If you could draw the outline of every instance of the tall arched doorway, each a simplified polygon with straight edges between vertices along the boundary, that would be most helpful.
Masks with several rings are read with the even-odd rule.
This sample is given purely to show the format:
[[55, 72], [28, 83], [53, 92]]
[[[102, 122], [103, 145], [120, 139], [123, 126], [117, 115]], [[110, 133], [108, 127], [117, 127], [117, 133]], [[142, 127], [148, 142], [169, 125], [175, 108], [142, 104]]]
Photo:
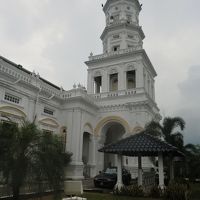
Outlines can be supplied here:
[[83, 135], [83, 140], [82, 155], [82, 161], [84, 166], [83, 169], [83, 175], [85, 178], [89, 178], [90, 176], [90, 166], [89, 166], [91, 158], [91, 137], [90, 133], [86, 132], [84, 132]]
[[[124, 126], [117, 122], [108, 122], [102, 129], [102, 138], [104, 145], [107, 145], [117, 141], [121, 139], [125, 133], [126, 132]], [[117, 156], [113, 154], [104, 154], [104, 168], [115, 166], [117, 166]]]

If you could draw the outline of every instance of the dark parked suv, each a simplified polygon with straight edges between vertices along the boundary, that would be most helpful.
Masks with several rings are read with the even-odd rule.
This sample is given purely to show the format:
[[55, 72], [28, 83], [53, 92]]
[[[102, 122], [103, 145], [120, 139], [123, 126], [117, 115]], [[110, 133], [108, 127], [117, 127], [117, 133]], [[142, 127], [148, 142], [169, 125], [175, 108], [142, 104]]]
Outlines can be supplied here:
[[[113, 188], [115, 185], [117, 181], [117, 168], [115, 167], [111, 167], [106, 169], [98, 175], [94, 177], [94, 183], [95, 187], [96, 187]], [[130, 184], [131, 180], [131, 174], [126, 169], [122, 169], [122, 176], [123, 184], [128, 185]]]

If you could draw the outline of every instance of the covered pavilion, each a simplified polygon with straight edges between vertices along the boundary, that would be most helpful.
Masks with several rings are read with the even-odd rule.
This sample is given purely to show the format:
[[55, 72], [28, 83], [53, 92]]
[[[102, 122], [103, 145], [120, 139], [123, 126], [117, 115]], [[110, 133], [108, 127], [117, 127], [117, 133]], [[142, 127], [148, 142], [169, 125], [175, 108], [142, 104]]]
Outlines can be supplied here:
[[159, 180], [159, 185], [162, 190], [164, 187], [164, 173], [163, 158], [166, 157], [170, 157], [170, 179], [174, 179], [174, 170], [173, 161], [174, 157], [184, 157], [184, 154], [177, 149], [177, 148], [162, 140], [143, 131], [139, 133], [123, 139], [114, 143], [108, 145], [103, 147], [104, 148], [99, 149], [99, 152], [101, 152], [113, 154], [117, 154], [118, 156], [117, 184], [115, 185], [119, 188], [123, 187], [122, 176], [122, 156], [134, 157], [138, 157], [138, 186], [142, 186], [143, 182], [142, 175], [143, 177], [142, 166], [142, 157], [158, 157]]

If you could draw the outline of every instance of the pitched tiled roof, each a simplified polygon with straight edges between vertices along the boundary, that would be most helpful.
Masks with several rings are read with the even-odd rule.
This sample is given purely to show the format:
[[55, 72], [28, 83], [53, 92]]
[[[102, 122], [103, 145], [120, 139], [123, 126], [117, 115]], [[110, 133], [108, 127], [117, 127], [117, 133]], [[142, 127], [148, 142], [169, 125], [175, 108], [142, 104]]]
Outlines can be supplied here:
[[148, 134], [143, 131], [143, 132], [136, 134], [116, 142], [108, 145], [98, 150], [101, 152], [115, 154], [119, 154], [127, 156], [140, 156], [138, 155], [145, 156], [158, 156], [159, 153], [163, 153], [164, 156], [171, 156], [169, 155], [175, 156], [179, 156], [183, 157], [185, 155], [184, 154], [180, 152], [177, 148], [173, 146], [168, 143]]

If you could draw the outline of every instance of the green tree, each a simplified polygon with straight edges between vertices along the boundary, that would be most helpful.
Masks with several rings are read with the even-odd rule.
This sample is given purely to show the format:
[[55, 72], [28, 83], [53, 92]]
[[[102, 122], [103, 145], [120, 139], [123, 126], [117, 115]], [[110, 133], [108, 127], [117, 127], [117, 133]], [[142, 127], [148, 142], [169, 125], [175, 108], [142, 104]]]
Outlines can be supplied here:
[[186, 170], [187, 176], [192, 180], [196, 180], [194, 179], [200, 178], [200, 172], [199, 168], [200, 164], [200, 145], [188, 144], [185, 147], [186, 163]]
[[163, 137], [165, 141], [175, 146], [181, 150], [183, 150], [183, 143], [184, 145], [183, 137], [182, 133], [178, 131], [178, 129], [179, 127], [181, 131], [183, 131], [185, 127], [185, 122], [182, 118], [178, 117], [170, 118], [172, 117], [165, 117], [161, 125], [159, 122], [153, 121], [147, 124], [145, 128], [148, 133], [155, 136]]
[[39, 184], [45, 181], [48, 183], [49, 187], [55, 190], [59, 189], [63, 179], [64, 172], [64, 168], [70, 161], [71, 154], [67, 153], [63, 151], [63, 143], [59, 137], [53, 134], [49, 133], [44, 133], [38, 129], [34, 122], [29, 122], [25, 121], [19, 126], [14, 123], [0, 123], [0, 170], [3, 174], [4, 180], [12, 189], [13, 193], [13, 199], [18, 200], [20, 192], [20, 188], [29, 181], [35, 181]]
[[[170, 118], [172, 117], [165, 117], [161, 125], [159, 122], [153, 121], [147, 124], [145, 128], [148, 133], [157, 137], [161, 137], [164, 138], [165, 141], [172, 145], [176, 147], [181, 151], [183, 152], [184, 150], [184, 139], [182, 134], [179, 130], [183, 131], [185, 127], [185, 122], [182, 118], [178, 117]], [[181, 162], [177, 163], [173, 163], [175, 164], [174, 169], [175, 167], [175, 173], [177, 177], [183, 176], [183, 172], [182, 174], [183, 168], [183, 163]], [[166, 168], [166, 172], [169, 178], [170, 165], [169, 167], [170, 158], [165, 157], [164, 161]]]

